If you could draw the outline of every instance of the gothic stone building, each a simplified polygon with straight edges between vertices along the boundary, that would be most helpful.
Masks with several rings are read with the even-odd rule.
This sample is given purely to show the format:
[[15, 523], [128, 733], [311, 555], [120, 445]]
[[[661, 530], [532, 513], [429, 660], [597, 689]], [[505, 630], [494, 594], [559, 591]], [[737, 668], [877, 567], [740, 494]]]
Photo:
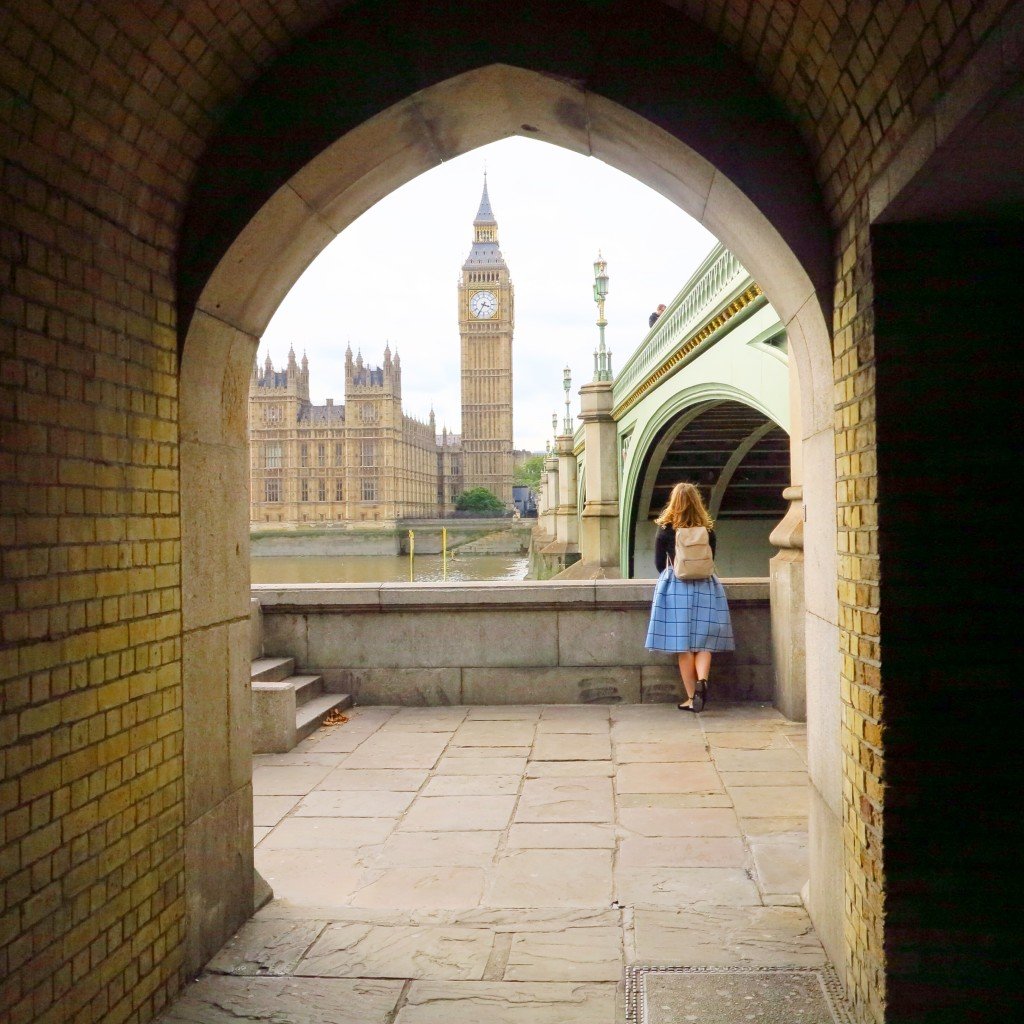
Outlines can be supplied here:
[[[438, 483], [444, 453], [436, 435], [433, 411], [427, 424], [404, 414], [401, 405], [401, 362], [387, 346], [382, 367], [372, 368], [347, 348], [345, 360], [345, 402], [341, 407], [328, 398], [325, 405], [312, 405], [309, 396], [309, 366], [305, 355], [299, 367], [292, 349], [285, 370], [275, 370], [268, 355], [262, 372], [254, 368], [249, 395], [251, 482], [250, 522], [255, 523], [308, 523], [338, 521], [393, 522], [402, 518], [435, 516], [444, 509], [441, 501], [462, 489], [458, 479], [449, 480], [447, 490]], [[456, 465], [446, 433], [449, 466]]]
[[248, 393], [251, 473], [250, 516], [251, 523], [392, 522], [406, 518], [439, 516], [452, 512], [457, 494], [472, 487], [485, 487], [510, 504], [512, 499], [512, 367], [513, 289], [508, 268], [498, 246], [497, 224], [491, 207], [485, 178], [480, 205], [474, 221], [474, 239], [458, 285], [458, 319], [461, 341], [462, 434], [436, 431], [434, 413], [427, 424], [405, 415], [401, 406], [401, 363], [386, 347], [383, 366], [372, 368], [346, 350], [344, 404], [312, 405], [309, 396], [309, 367], [304, 355], [300, 366], [291, 350], [286, 369], [275, 370], [268, 355], [262, 372], [255, 365]]

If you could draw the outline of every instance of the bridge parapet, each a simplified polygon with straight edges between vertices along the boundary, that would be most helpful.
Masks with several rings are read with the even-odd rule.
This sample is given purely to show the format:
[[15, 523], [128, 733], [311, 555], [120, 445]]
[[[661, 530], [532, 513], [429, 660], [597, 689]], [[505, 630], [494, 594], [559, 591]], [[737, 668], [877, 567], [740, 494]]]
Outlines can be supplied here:
[[749, 273], [732, 253], [719, 244], [708, 255], [692, 276], [689, 283], [673, 300], [628, 360], [615, 380], [613, 394], [613, 406], [617, 410], [632, 397], [667, 360], [699, 330], [752, 286], [754, 282]]
[[[590, 580], [586, 581], [441, 584], [262, 585], [251, 588], [261, 607], [264, 651], [294, 659], [305, 671], [323, 675], [326, 690], [350, 693], [362, 704], [436, 705], [441, 704], [631, 703], [678, 700], [678, 675], [673, 656], [648, 652], [643, 648], [654, 581]], [[715, 656], [712, 685], [719, 700], [772, 700], [769, 589], [767, 578], [726, 580], [738, 650]]]

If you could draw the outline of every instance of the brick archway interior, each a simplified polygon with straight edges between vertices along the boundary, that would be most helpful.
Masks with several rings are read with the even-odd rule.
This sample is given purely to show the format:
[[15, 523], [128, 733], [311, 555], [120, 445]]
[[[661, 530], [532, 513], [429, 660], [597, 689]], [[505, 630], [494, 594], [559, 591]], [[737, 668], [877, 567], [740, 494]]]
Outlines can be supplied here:
[[[828, 271], [805, 258], [828, 247], [804, 246], [804, 262], [765, 212], [720, 170], [683, 141], [635, 111], [573, 83], [507, 65], [491, 65], [458, 75], [392, 104], [351, 129], [279, 184], [236, 235], [221, 242], [222, 253], [183, 319], [189, 325], [182, 343], [180, 425], [187, 934], [186, 969], [194, 972], [220, 947], [251, 907], [251, 791], [246, 769], [248, 727], [246, 643], [249, 597], [247, 494], [246, 389], [259, 337], [281, 299], [313, 258], [368, 206], [444, 158], [511, 134], [530, 134], [603, 160], [661, 192], [701, 222], [731, 248], [760, 283], [787, 327], [799, 385], [799, 452], [793, 471], [802, 475], [808, 509], [808, 645], [819, 651], [810, 725], [817, 761], [816, 864], [815, 921], [836, 962], [842, 962], [841, 806], [836, 561], [835, 459], [832, 416], [832, 364], [825, 303], [815, 281]], [[202, 269], [199, 259], [181, 268], [184, 281]], [[754, 138], [748, 160], [765, 159]]]

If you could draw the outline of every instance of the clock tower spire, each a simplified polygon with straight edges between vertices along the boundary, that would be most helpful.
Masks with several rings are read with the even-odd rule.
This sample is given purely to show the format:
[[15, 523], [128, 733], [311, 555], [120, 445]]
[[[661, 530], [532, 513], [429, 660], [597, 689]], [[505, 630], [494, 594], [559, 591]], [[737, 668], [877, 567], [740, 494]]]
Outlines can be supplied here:
[[512, 341], [514, 322], [514, 295], [509, 270], [499, 248], [497, 223], [491, 205], [485, 172], [480, 205], [473, 223], [473, 241], [458, 284], [458, 309], [461, 344], [462, 439], [464, 488], [485, 487], [510, 505], [512, 498]]

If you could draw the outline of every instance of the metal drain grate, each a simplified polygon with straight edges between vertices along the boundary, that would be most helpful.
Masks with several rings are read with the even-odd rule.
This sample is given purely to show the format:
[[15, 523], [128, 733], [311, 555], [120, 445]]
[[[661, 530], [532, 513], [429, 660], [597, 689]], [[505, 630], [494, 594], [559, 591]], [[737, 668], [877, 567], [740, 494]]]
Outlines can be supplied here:
[[853, 1024], [838, 977], [831, 967], [771, 966], [767, 967], [684, 967], [635, 965], [626, 969], [626, 1024], [745, 1024], [750, 1021], [760, 1024]]

